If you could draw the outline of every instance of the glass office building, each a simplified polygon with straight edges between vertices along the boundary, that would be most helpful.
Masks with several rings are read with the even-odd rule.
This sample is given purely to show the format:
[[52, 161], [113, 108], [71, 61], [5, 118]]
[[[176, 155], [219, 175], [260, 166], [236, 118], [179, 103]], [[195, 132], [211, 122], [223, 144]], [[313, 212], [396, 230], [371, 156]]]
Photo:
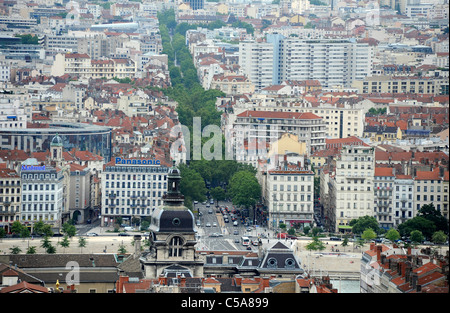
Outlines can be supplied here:
[[60, 123], [50, 123], [48, 128], [14, 128], [0, 129], [0, 149], [6, 149], [11, 150], [16, 149], [23, 150], [27, 152], [33, 152], [48, 151], [52, 140], [55, 135], [59, 135], [63, 141], [63, 147], [66, 152], [73, 149], [84, 151], [89, 151], [105, 158], [105, 162], [110, 162], [112, 152], [111, 143], [111, 130], [109, 127], [80, 123]]

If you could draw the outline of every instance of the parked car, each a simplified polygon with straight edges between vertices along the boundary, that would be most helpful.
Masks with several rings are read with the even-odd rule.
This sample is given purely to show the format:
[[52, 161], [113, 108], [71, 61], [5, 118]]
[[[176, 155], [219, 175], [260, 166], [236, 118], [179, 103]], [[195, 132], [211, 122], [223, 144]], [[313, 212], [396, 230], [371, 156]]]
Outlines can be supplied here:
[[88, 233], [85, 235], [90, 236], [98, 236], [98, 234], [93, 232], [89, 232], [91, 233]]
[[341, 241], [341, 238], [337, 237], [330, 237], [330, 240], [333, 241]]
[[119, 236], [129, 236], [131, 235], [125, 232], [122, 232], [117, 235]]

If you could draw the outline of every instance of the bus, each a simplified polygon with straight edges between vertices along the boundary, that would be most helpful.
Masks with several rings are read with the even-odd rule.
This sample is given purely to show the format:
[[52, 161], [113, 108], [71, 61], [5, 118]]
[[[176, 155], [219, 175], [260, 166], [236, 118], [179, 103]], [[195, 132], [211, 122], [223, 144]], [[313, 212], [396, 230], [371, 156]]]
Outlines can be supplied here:
[[249, 246], [251, 241], [250, 240], [249, 238], [244, 236], [244, 237], [241, 238], [242, 244], [245, 246]]

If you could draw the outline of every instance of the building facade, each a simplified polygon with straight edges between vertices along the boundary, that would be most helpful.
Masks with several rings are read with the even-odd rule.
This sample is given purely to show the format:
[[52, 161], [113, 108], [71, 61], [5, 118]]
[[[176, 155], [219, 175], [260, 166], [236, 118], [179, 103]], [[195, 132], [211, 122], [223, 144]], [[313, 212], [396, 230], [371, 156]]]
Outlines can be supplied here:
[[149, 217], [156, 208], [162, 204], [162, 197], [167, 189], [167, 178], [168, 168], [159, 164], [159, 160], [148, 160], [126, 159], [116, 158], [114, 161], [106, 165], [101, 175], [102, 191], [102, 218], [101, 222], [102, 226], [112, 225], [118, 217], [121, 217], [125, 223], [135, 217], [140, 218]]
[[30, 162], [23, 162], [20, 173], [22, 186], [22, 196], [20, 218], [21, 223], [27, 225], [31, 225], [38, 221], [42, 221], [51, 225], [53, 229], [59, 231], [61, 224], [61, 215], [64, 211], [63, 190], [63, 177], [62, 172], [53, 167]]
[[0, 227], [4, 229], [6, 233], [9, 233], [11, 229], [11, 225], [14, 221], [18, 221], [20, 216], [21, 192], [21, 181], [20, 177], [15, 170], [3, 168], [0, 171]]
[[349, 228], [350, 220], [365, 216], [373, 216], [374, 212], [374, 180], [375, 158], [374, 147], [364, 146], [344, 146], [341, 151], [341, 155], [336, 158], [336, 165], [334, 177], [330, 179], [331, 187], [329, 191], [333, 193], [330, 197], [330, 210], [335, 212], [328, 212], [328, 216], [335, 216], [335, 225], [330, 225], [336, 232], [343, 231]]

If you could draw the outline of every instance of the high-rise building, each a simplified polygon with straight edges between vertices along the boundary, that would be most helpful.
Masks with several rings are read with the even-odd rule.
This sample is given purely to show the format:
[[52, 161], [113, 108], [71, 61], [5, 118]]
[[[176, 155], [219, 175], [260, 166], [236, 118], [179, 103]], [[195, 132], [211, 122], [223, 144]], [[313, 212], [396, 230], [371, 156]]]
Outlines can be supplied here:
[[239, 44], [239, 65], [242, 71], [250, 80], [254, 85], [256, 90], [260, 90], [275, 83], [274, 78], [274, 56], [274, 49], [272, 44], [265, 42], [241, 41]]
[[247, 75], [255, 85], [255, 89], [259, 90], [270, 85], [275, 85], [287, 80], [318, 80], [324, 88], [337, 86], [350, 87], [355, 80], [363, 80], [372, 70], [372, 55], [370, 46], [366, 43], [360, 43], [347, 39], [302, 39], [290, 37], [285, 37], [279, 34], [268, 34], [266, 42], [247, 41], [240, 43], [239, 61], [243, 74]]
[[192, 10], [196, 10], [203, 9], [204, 7], [204, 0], [190, 0], [188, 1], [190, 5]]

